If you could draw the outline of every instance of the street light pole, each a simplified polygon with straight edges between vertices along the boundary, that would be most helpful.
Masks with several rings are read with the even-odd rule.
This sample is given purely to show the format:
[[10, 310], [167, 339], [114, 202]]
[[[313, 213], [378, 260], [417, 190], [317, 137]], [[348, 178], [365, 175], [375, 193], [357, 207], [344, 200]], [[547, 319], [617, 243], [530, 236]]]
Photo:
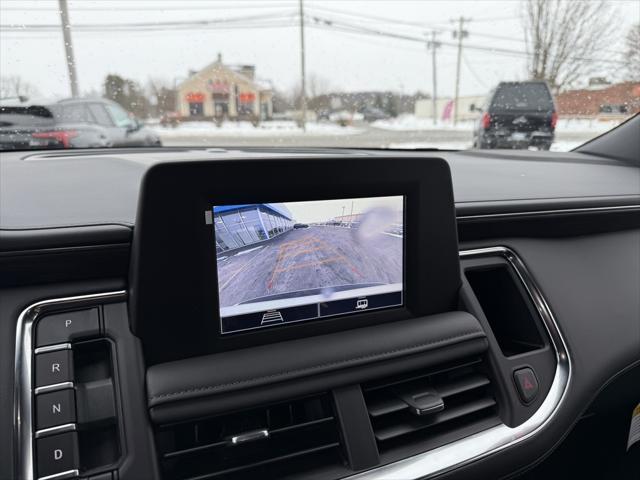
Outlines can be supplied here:
[[427, 41], [427, 47], [431, 49], [432, 53], [432, 84], [433, 88], [432, 99], [432, 108], [433, 124], [436, 125], [437, 123], [437, 83], [436, 60], [436, 49], [440, 47], [441, 43], [436, 41], [437, 32], [432, 30], [431, 35], [431, 41]]
[[458, 30], [454, 32], [454, 38], [457, 37], [458, 43], [457, 61], [456, 74], [455, 89], [454, 110], [454, 125], [456, 125], [458, 120], [458, 107], [459, 93], [460, 73], [461, 67], [462, 45], [462, 41], [464, 37], [468, 36], [468, 31], [463, 29], [465, 21], [470, 21], [470, 19], [466, 19], [461, 15], [458, 20]]
[[305, 68], [305, 48], [304, 25], [304, 15], [303, 0], [299, 0], [300, 33], [300, 42], [301, 64], [301, 102], [302, 118], [301, 125], [304, 132], [306, 132], [306, 119], [307, 113], [306, 90], [306, 83], [305, 79], [306, 75]]
[[75, 98], [79, 96], [78, 83], [71, 33], [68, 9], [67, 0], [58, 0], [61, 18], [62, 29], [65, 51], [66, 60], [70, 84], [71, 95]]

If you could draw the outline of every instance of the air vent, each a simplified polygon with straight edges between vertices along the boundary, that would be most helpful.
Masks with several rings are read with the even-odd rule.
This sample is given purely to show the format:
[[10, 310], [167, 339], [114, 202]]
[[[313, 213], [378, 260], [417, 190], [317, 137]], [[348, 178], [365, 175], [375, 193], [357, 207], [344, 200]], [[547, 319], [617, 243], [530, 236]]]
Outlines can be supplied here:
[[485, 373], [480, 359], [471, 359], [464, 362], [446, 365], [431, 371], [414, 372], [398, 377], [387, 379], [364, 385], [364, 395], [376, 439], [381, 453], [396, 447], [406, 447], [410, 444], [430, 449], [455, 440], [498, 424], [497, 407], [489, 378]]
[[339, 436], [329, 395], [320, 395], [260, 408], [252, 409], [196, 421], [161, 426], [157, 431], [156, 438], [164, 479], [196, 480], [253, 478], [270, 479], [308, 476], [321, 466], [341, 464]]

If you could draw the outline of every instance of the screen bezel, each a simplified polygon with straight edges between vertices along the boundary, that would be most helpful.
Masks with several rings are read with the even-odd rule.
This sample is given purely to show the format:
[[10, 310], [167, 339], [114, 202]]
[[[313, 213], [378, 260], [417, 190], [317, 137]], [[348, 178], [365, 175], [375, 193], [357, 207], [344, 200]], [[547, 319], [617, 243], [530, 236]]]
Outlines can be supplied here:
[[[306, 323], [351, 317], [355, 315], [361, 315], [369, 312], [403, 308], [405, 304], [406, 268], [406, 246], [405, 242], [406, 236], [404, 232], [401, 240], [402, 244], [402, 270], [401, 274], [402, 278], [401, 304], [392, 305], [369, 310], [366, 312], [358, 312], [354, 311], [343, 314], [336, 314], [329, 316], [321, 316], [284, 323], [257, 327], [249, 329], [226, 331], [223, 330], [223, 318], [220, 312], [220, 293], [219, 288], [217, 256], [215, 248], [216, 237], [215, 234], [215, 218], [213, 218], [213, 222], [210, 226], [213, 231], [213, 242], [214, 274], [213, 280], [216, 287], [216, 292], [218, 304], [218, 314], [219, 334], [224, 337], [263, 330], [280, 328], [297, 323]], [[305, 199], [304, 202], [312, 202], [328, 200], [332, 200], [347, 201], [353, 199], [371, 199], [387, 197], [383, 195], [378, 195], [374, 197], [357, 197], [353, 196], [348, 198], [312, 199]], [[394, 195], [402, 198], [402, 210], [403, 232], [406, 230], [406, 195]], [[286, 204], [294, 201], [269, 200], [267, 203], [275, 203]], [[215, 207], [228, 205], [211, 205], [208, 210], [212, 212]], [[257, 203], [266, 203], [262, 201]]]
[[[146, 359], [150, 364], [183, 358], [333, 332], [449, 311], [456, 308], [460, 277], [455, 212], [449, 166], [444, 160], [436, 158], [407, 157], [390, 155], [383, 156], [256, 158], [209, 161], [159, 163], [149, 168], [143, 180], [133, 241], [131, 264], [130, 310], [132, 331], [142, 339]], [[404, 306], [378, 311], [296, 323], [275, 328], [221, 336], [219, 330], [214, 229], [204, 221], [204, 212], [213, 206], [246, 203], [259, 203], [266, 198], [277, 202], [405, 195]], [[241, 188], [234, 182], [229, 178], [241, 178]]]

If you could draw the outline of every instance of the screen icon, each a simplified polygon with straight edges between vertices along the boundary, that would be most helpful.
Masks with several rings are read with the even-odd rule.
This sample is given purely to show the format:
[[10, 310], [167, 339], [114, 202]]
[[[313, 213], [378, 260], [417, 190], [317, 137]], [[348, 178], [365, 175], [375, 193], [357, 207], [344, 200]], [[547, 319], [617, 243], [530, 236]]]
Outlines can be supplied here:
[[356, 310], [363, 310], [368, 308], [368, 299], [358, 299], [356, 303]]
[[275, 310], [270, 310], [263, 314], [262, 318], [261, 325], [268, 325], [274, 323], [280, 323], [284, 321], [282, 315], [279, 311]]

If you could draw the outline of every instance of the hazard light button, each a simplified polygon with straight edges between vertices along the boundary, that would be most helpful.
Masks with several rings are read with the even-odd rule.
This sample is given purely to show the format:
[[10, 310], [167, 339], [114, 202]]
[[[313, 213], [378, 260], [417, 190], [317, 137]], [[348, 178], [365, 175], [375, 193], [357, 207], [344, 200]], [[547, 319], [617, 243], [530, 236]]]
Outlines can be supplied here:
[[514, 377], [517, 388], [522, 401], [527, 404], [532, 402], [537, 395], [539, 388], [538, 382], [534, 372], [531, 368], [523, 368], [514, 372]]

